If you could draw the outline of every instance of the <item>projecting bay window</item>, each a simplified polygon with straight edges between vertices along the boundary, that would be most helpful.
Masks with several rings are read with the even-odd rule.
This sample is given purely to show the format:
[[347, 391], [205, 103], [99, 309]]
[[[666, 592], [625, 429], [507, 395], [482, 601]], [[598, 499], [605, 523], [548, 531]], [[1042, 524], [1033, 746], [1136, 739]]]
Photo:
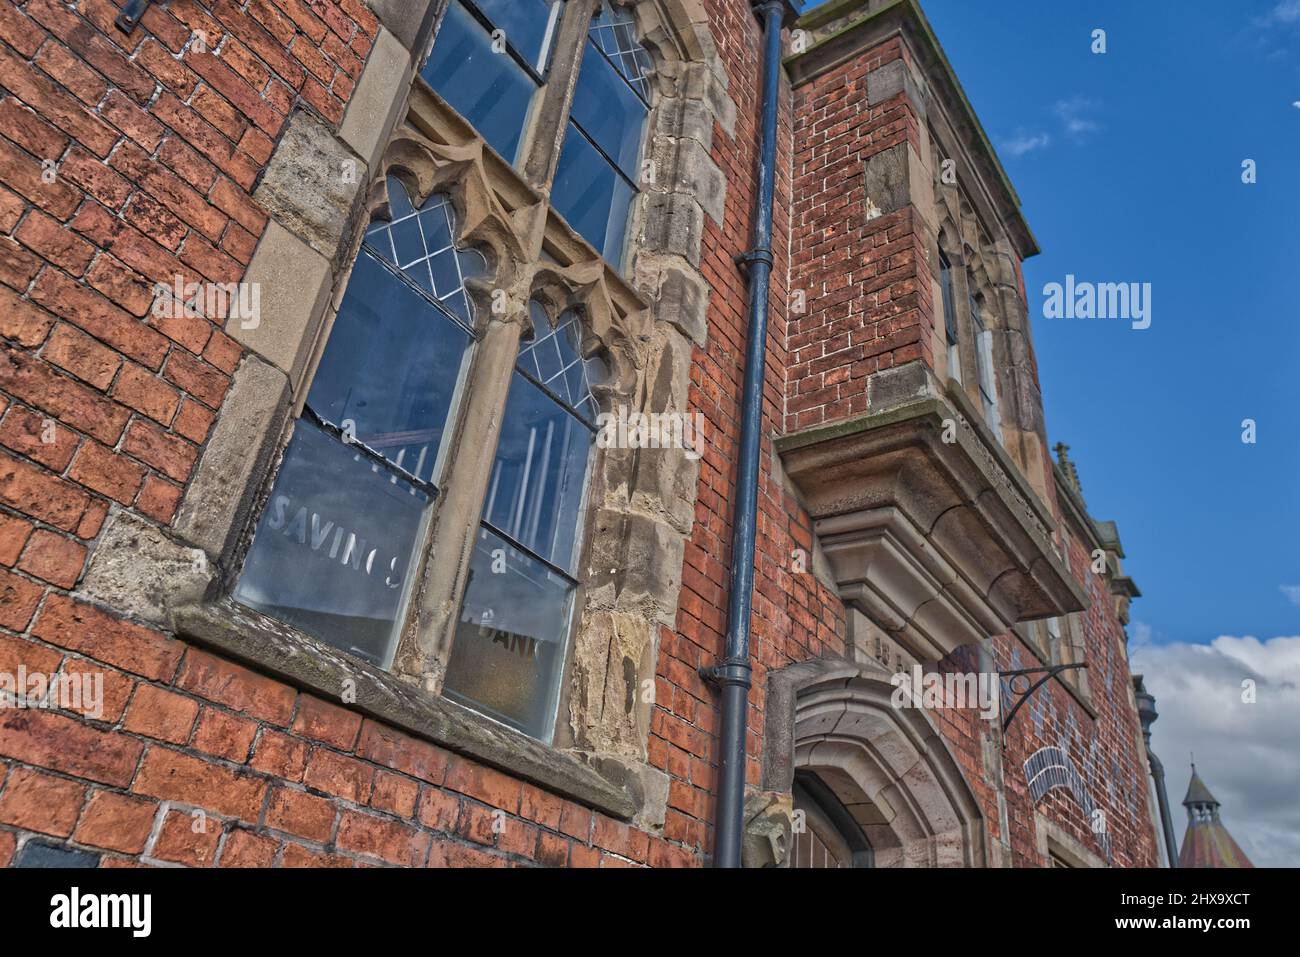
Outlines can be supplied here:
[[[609, 375], [582, 296], [559, 261], [543, 250], [549, 276], [508, 302], [514, 312], [496, 316], [495, 276], [538, 276], [537, 264], [499, 261], [519, 253], [493, 248], [489, 256], [462, 245], [449, 188], [464, 211], [457, 185], [439, 186], [405, 166], [407, 154], [397, 153], [360, 252], [253, 535], [233, 598], [379, 669], [390, 670], [543, 742], [552, 739], [578, 600], [589, 482], [596, 457], [597, 388]], [[421, 76], [533, 190], [616, 270], [621, 264], [631, 205], [636, 195], [651, 88], [651, 64], [627, 7], [604, 0], [451, 0]], [[555, 232], [571, 262], [599, 261], [553, 217], [538, 221]], [[564, 137], [538, 136], [537, 113], [553, 118], [558, 102]], [[573, 83], [571, 109], [567, 88], [546, 85], [551, 71]], [[537, 183], [537, 170], [555, 170], [553, 181]]]
[[947, 349], [948, 376], [960, 383], [962, 379], [959, 331], [955, 303], [951, 265], [946, 255], [940, 250], [940, 277]]
[[1000, 417], [997, 394], [992, 332], [986, 328], [982, 314], [981, 303], [974, 291], [974, 280], [968, 277], [968, 282], [971, 292], [969, 298], [969, 311], [976, 352], [978, 386], [982, 413], [986, 423], [997, 438], [1001, 441]]

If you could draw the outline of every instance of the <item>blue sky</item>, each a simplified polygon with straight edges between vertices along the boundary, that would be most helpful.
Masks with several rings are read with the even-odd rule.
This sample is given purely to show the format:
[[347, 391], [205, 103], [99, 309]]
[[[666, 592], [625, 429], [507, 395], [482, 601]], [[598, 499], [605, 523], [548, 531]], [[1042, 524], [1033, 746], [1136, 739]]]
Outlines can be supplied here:
[[[922, 0], [923, 7], [1022, 200], [1043, 254], [1026, 262], [1026, 280], [1050, 441], [1070, 444], [1093, 517], [1117, 520], [1127, 555], [1126, 569], [1144, 592], [1132, 609], [1132, 659], [1163, 706], [1154, 737], [1171, 775], [1171, 798], [1180, 802], [1187, 779], [1187, 751], [1195, 749], [1202, 774], [1246, 833], [1237, 836], [1266, 863], [1300, 863], [1300, 814], [1291, 809], [1300, 775], [1300, 693], [1300, 625], [1300, 572], [1300, 426], [1295, 402], [1300, 371], [1300, 0], [1092, 0], [1080, 4], [1028, 0]], [[1087, 281], [1152, 283], [1152, 324], [1142, 331], [1123, 321], [1043, 318], [1043, 286], [1068, 274]], [[1261, 682], [1260, 708], [1240, 710], [1235, 686], [1243, 674]], [[1242, 184], [1242, 162], [1256, 160], [1258, 183]], [[1257, 421], [1257, 443], [1242, 443], [1242, 420]], [[1106, 30], [1107, 53], [1091, 52], [1093, 29]]]

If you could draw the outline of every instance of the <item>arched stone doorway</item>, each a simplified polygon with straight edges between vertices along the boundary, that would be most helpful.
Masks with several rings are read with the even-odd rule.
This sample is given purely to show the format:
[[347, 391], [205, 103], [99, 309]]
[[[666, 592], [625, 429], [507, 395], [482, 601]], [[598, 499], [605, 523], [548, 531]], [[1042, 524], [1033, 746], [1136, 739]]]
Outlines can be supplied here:
[[[851, 817], [837, 828], [841, 838], [858, 829], [868, 845], [872, 865], [880, 867], [985, 866], [985, 825], [971, 790], [942, 738], [922, 710], [893, 708], [890, 675], [878, 666], [838, 660], [818, 660], [794, 664], [769, 676], [763, 782], [765, 792], [794, 793], [794, 809], [800, 808], [800, 795], [822, 786]], [[855, 863], [820, 866], [860, 866], [869, 859], [857, 854]], [[791, 852], [784, 863], [800, 866]], [[790, 845], [792, 853], [802, 842], [795, 839]]]

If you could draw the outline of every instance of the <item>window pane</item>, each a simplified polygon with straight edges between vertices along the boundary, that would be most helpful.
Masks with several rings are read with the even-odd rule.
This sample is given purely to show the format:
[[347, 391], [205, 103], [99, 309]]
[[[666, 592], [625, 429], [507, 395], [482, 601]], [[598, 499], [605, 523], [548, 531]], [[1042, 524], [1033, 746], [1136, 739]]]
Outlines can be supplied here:
[[565, 654], [573, 585], [483, 527], [479, 533], [471, 563], [469, 580], [444, 685], [445, 694], [541, 740], [550, 739]]
[[[540, 73], [545, 73], [545, 56], [562, 3], [557, 0], [473, 0], [477, 7], [495, 26], [503, 31], [506, 41], [529, 63]], [[552, 20], [553, 9], [556, 16]]]
[[306, 402], [312, 411], [421, 480], [432, 483], [465, 364], [471, 337], [468, 333], [362, 250]]
[[647, 113], [646, 105], [633, 91], [610, 63], [590, 41], [585, 51], [574, 97], [572, 118], [621, 170], [627, 178], [635, 182], [638, 177], [638, 167], [643, 128]]
[[483, 519], [550, 563], [572, 573], [577, 559], [576, 548], [584, 501], [589, 456], [596, 440], [593, 432], [528, 379], [516, 372], [510, 389], [483, 515]]
[[636, 38], [635, 18], [629, 8], [612, 8], [607, 0], [598, 9], [589, 32], [590, 38], [608, 57], [632, 86], [648, 101], [650, 97], [648, 78], [652, 70], [652, 64], [648, 53]]
[[552, 204], [573, 228], [597, 249], [612, 264], [621, 266], [623, 243], [634, 189], [629, 185], [571, 123], [562, 150], [552, 191]]
[[532, 78], [509, 55], [493, 53], [489, 34], [458, 1], [448, 8], [433, 49], [421, 75], [447, 102], [471, 123], [491, 146], [509, 163], [515, 161], [532, 97], [537, 88]]
[[234, 595], [237, 601], [297, 627], [338, 648], [384, 669], [390, 664], [418, 539], [422, 535], [429, 504], [428, 495], [304, 419], [297, 423]]

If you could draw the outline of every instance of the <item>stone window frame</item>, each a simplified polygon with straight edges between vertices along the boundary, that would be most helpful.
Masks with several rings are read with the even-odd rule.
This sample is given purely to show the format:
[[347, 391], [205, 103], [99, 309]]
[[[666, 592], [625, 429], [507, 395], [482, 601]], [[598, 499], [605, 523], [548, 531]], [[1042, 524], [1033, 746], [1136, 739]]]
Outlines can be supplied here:
[[[709, 287], [699, 272], [704, 218], [722, 222], [726, 177], [710, 157], [715, 127], [734, 137], [736, 114], [702, 0], [614, 0], [634, 10], [640, 36], [655, 63], [655, 91], [647, 124], [645, 152], [660, 173], [637, 197], [630, 218], [626, 276], [618, 274], [550, 208], [532, 175], [553, 173], [561, 143], [539, 137], [571, 103], [578, 63], [557, 61], [530, 119], [528, 161], [512, 169], [418, 76], [449, 0], [373, 0], [382, 29], [337, 133], [303, 107], [291, 119], [255, 193], [273, 215], [245, 280], [276, 279], [292, 294], [269, 303], [277, 318], [274, 335], [230, 322], [226, 330], [248, 348], [171, 529], [162, 530], [120, 508], [110, 517], [99, 562], [88, 568], [84, 594], [377, 718], [650, 830], [663, 827], [668, 776], [647, 762], [652, 697], [640, 692], [656, 671], [659, 629], [674, 627], [684, 545], [693, 524], [699, 462], [676, 449], [599, 450], [593, 465], [569, 652], [554, 740], [546, 745], [435, 694], [441, 675], [421, 669], [438, 651], [451, 612], [427, 596], [452, 593], [463, 562], [432, 562], [416, 601], [434, 625], [400, 647], [391, 672], [379, 671], [281, 623], [235, 605], [228, 597], [339, 306], [371, 213], [383, 209], [388, 172], [399, 172], [417, 205], [433, 192], [447, 192], [458, 214], [458, 244], [480, 248], [491, 270], [469, 289], [481, 307], [489, 293], [506, 290], [507, 320], [491, 320], [473, 358], [475, 383], [458, 414], [458, 430], [493, 402], [482, 381], [495, 382], [501, 410], [529, 300], [539, 297], [551, 310], [582, 309], [589, 351], [603, 351], [610, 374], [599, 398], [605, 408], [625, 399], [631, 411], [687, 409], [691, 349], [706, 342]], [[448, 474], [443, 509], [476, 529], [480, 515], [463, 504], [473, 498]], [[569, 0], [560, 24], [583, 43], [596, 0]], [[444, 554], [439, 544], [473, 540], [444, 522], [446, 539], [429, 538], [425, 554]], [[118, 548], [134, 554], [130, 574], [114, 556]], [[344, 678], [352, 685], [352, 698], [342, 698]]]

